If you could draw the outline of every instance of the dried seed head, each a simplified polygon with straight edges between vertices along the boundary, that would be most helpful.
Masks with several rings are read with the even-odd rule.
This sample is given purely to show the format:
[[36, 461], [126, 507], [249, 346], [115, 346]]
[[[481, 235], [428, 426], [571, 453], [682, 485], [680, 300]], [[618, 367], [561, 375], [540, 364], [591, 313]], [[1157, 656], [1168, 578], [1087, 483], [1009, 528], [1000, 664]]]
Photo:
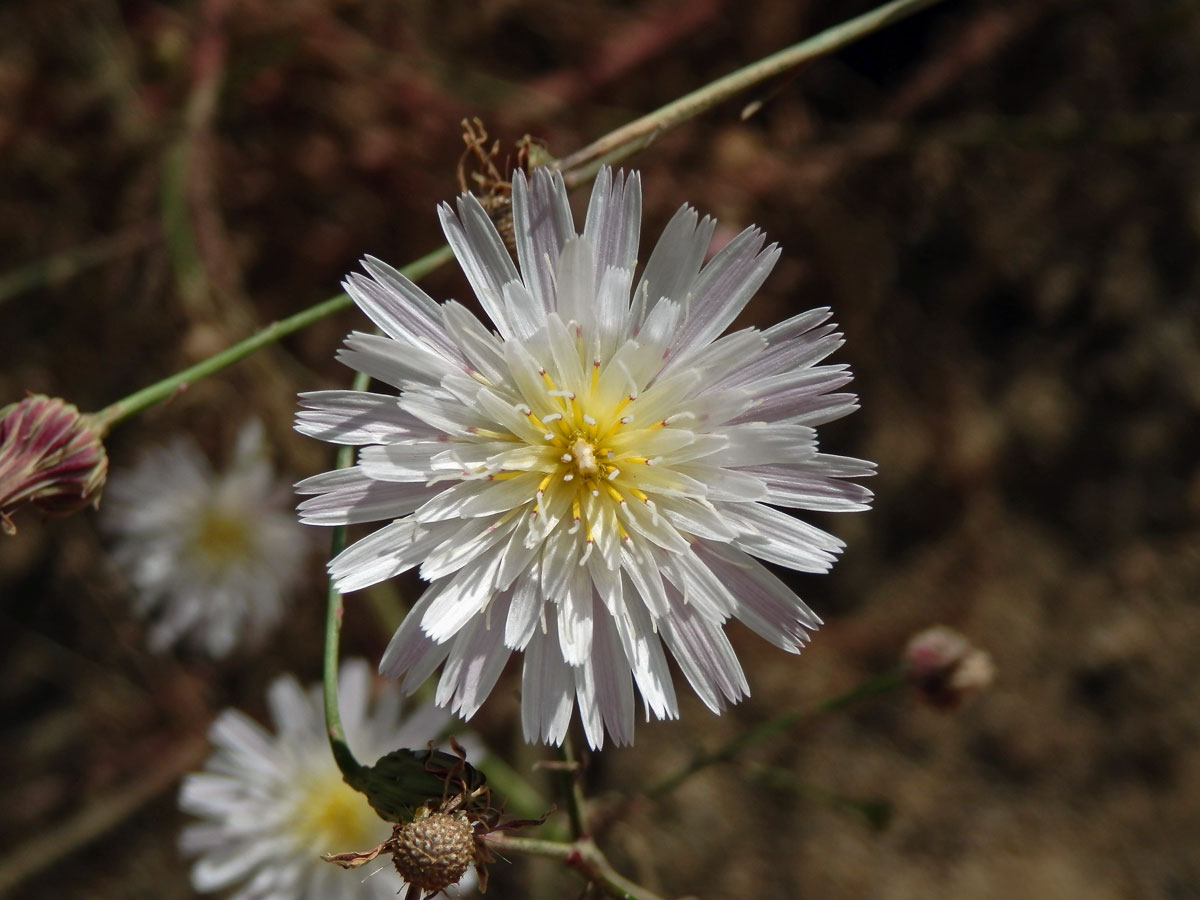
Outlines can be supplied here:
[[106, 479], [108, 464], [100, 429], [89, 416], [81, 415], [76, 407], [60, 399], [31, 394], [27, 399], [0, 408], [0, 530], [12, 535], [16, 531], [9, 514], [21, 505], [30, 504], [45, 512], [63, 514], [77, 511], [96, 501]]
[[958, 705], [968, 696], [988, 686], [994, 678], [995, 670], [990, 655], [985, 651], [973, 645], [965, 635], [947, 626], [937, 625], [921, 631], [910, 639], [904, 651], [904, 664], [908, 680], [932, 705], [944, 708], [952, 708]]
[[390, 844], [396, 870], [411, 885], [431, 894], [438, 892], [457, 883], [475, 858], [474, 830], [463, 813], [431, 812], [427, 814], [420, 814], [410, 822], [396, 826]]

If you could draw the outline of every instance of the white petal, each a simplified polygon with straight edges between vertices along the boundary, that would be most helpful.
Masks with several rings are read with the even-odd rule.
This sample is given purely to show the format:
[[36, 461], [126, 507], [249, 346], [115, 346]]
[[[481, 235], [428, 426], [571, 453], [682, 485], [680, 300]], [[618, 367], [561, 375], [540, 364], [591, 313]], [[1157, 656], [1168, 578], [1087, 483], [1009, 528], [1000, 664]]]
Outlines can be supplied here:
[[506, 522], [480, 518], [467, 521], [431, 553], [421, 565], [420, 574], [423, 579], [430, 582], [454, 573], [462, 567], [492, 549], [494, 545], [507, 538], [518, 522], [513, 518]]
[[403, 482], [426, 482], [433, 474], [430, 463], [431, 457], [445, 449], [445, 444], [437, 441], [406, 441], [401, 443], [367, 446], [359, 452], [359, 467], [366, 476], [380, 481]]
[[762, 232], [754, 228], [748, 228], [732, 240], [705, 265], [691, 287], [688, 314], [672, 346], [674, 359], [666, 365], [667, 370], [684, 361], [692, 350], [706, 346], [725, 330], [757, 291], [778, 260], [780, 252], [774, 243], [760, 252], [764, 239]]
[[462, 630], [454, 641], [438, 686], [436, 701], [439, 705], [449, 706], [464, 719], [470, 719], [492, 690], [511, 652], [503, 643], [501, 630], [493, 624], [497, 621], [502, 622], [507, 616], [511, 594], [498, 595], [487, 615], [477, 617]]
[[[874, 465], [865, 461], [817, 454], [810, 463], [797, 466], [752, 466], [743, 471], [760, 479], [767, 489], [764, 501], [774, 505], [832, 512], [862, 511], [869, 508], [872, 492], [859, 484], [842, 480], [846, 478], [866, 477], [874, 474]], [[834, 463], [834, 460], [845, 460], [845, 464]]]
[[700, 220], [696, 211], [685, 205], [678, 210], [669, 222], [652, 252], [641, 280], [634, 294], [634, 304], [631, 316], [634, 333], [640, 328], [645, 314], [663, 297], [683, 303], [690, 292], [711, 241], [716, 222], [707, 216]]
[[405, 677], [400, 686], [404, 692], [411, 693], [417, 689], [446, 657], [452, 648], [450, 643], [439, 644], [427, 636], [420, 626], [423, 615], [440, 593], [431, 586], [409, 611], [389, 643], [380, 662], [379, 672], [383, 677], [396, 678]]
[[834, 536], [792, 516], [759, 503], [728, 503], [719, 506], [733, 525], [743, 530], [743, 534], [733, 543], [742, 549], [762, 559], [800, 571], [823, 573], [831, 567], [844, 543]]
[[518, 279], [519, 275], [494, 225], [475, 197], [467, 192], [459, 197], [457, 219], [448, 204], [442, 204], [438, 211], [446, 238], [481, 304], [503, 337], [512, 338], [515, 333], [507, 319], [501, 300], [505, 283]]
[[513, 597], [505, 625], [504, 638], [505, 645], [513, 649], [524, 650], [534, 633], [538, 623], [542, 621], [544, 601], [540, 586], [540, 557], [532, 566], [519, 575], [513, 588]]
[[344, 365], [398, 388], [404, 388], [418, 384], [437, 385], [445, 375], [458, 370], [434, 354], [414, 345], [407, 345], [386, 337], [358, 332], [354, 332], [347, 336], [344, 347], [338, 350], [336, 357]]
[[645, 605], [636, 598], [632, 581], [623, 592], [625, 600], [621, 608], [613, 613], [613, 623], [617, 631], [627, 660], [646, 706], [647, 719], [652, 712], [659, 719], [678, 718], [678, 707], [669, 668], [655, 623]]
[[548, 314], [557, 308], [554, 280], [554, 270], [566, 241], [576, 233], [561, 173], [540, 168], [534, 170], [527, 184], [523, 171], [513, 173], [512, 198], [515, 237], [522, 281]]
[[562, 658], [559, 648], [556, 619], [550, 617], [547, 632], [536, 631], [526, 648], [522, 676], [522, 701], [521, 706], [523, 733], [527, 742], [543, 742], [559, 746], [566, 734], [574, 704], [574, 677], [569, 667]]
[[632, 270], [636, 266], [641, 216], [641, 188], [639, 172], [619, 172], [614, 176], [609, 167], [604, 167], [597, 174], [586, 215], [583, 234], [594, 250], [598, 278], [610, 267]]
[[502, 480], [487, 481], [488, 487], [466, 501], [459, 510], [459, 515], [465, 517], [486, 516], [506, 512], [517, 507], [531, 503], [535, 500], [538, 485], [544, 476], [539, 472], [524, 472]]
[[309, 436], [339, 444], [358, 445], [389, 442], [414, 438], [432, 438], [438, 433], [400, 407], [396, 396], [348, 390], [329, 390], [299, 394], [300, 404], [303, 408], [296, 416], [296, 430]]
[[359, 306], [380, 328], [392, 337], [409, 345], [431, 347], [447, 361], [461, 360], [461, 355], [442, 328], [436, 304], [427, 294], [396, 270], [379, 260], [369, 256], [362, 263], [374, 279], [352, 273], [343, 285]]
[[433, 548], [445, 538], [447, 531], [445, 526], [420, 526], [411, 516], [392, 523], [361, 539], [347, 548], [330, 561], [328, 569], [339, 591], [346, 593], [375, 584], [408, 570], [421, 562]]
[[584, 328], [585, 333], [592, 333], [595, 328], [596, 280], [593, 262], [591, 245], [582, 238], [572, 237], [565, 242], [556, 268], [557, 302], [557, 312], [563, 321], [574, 321]]
[[789, 652], [798, 653], [810, 639], [809, 633], [818, 629], [822, 622], [813, 611], [781, 581], [756, 560], [737, 548], [699, 542], [694, 551], [724, 583], [730, 592], [739, 602], [734, 614], [746, 625], [769, 642]]
[[606, 730], [618, 746], [631, 744], [634, 729], [632, 680], [629, 667], [612, 624], [600, 608], [597, 620], [592, 652], [583, 663], [575, 668], [576, 690], [581, 719], [589, 746], [597, 750], [602, 749]]
[[469, 621], [484, 609], [494, 595], [495, 576], [500, 564], [500, 554], [491, 553], [461, 568], [452, 576], [437, 583], [444, 588], [422, 616], [421, 623], [422, 628], [430, 638], [440, 643], [455, 635]]
[[564, 659], [569, 665], [578, 666], [585, 664], [592, 652], [593, 628], [593, 585], [586, 566], [575, 564], [570, 571], [570, 576], [557, 604], [560, 645]]
[[683, 603], [678, 595], [674, 593], [671, 614], [660, 621], [660, 632], [685, 676], [702, 701], [715, 713], [721, 713], [727, 701], [736, 702], [750, 693], [744, 674], [731, 645], [720, 627], [707, 621], [693, 608]]
[[313, 525], [342, 525], [399, 518], [412, 512], [441, 490], [441, 486], [430, 486], [422, 483], [378, 481], [366, 476], [358, 465], [312, 477], [297, 484], [296, 491], [302, 494], [318, 494], [301, 502], [297, 508], [302, 523]]

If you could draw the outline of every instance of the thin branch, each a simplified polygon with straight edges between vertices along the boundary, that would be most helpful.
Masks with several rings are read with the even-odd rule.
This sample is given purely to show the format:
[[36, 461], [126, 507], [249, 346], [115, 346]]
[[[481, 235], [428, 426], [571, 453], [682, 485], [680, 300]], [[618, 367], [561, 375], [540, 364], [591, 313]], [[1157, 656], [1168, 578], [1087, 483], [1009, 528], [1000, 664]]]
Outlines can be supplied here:
[[506, 853], [517, 853], [559, 860], [602, 889], [609, 896], [618, 900], [664, 900], [660, 896], [616, 872], [597, 845], [589, 838], [583, 838], [570, 843], [564, 843], [506, 835], [499, 832], [493, 832], [483, 837], [488, 848], [502, 855]]
[[553, 164], [563, 172], [564, 181], [570, 188], [591, 179], [601, 166], [618, 162], [650, 144], [661, 134], [693, 118], [755, 84], [783, 74], [806, 62], [828, 54], [936, 3], [941, 0], [894, 0], [867, 13], [840, 24], [723, 77], [666, 105], [618, 129]]

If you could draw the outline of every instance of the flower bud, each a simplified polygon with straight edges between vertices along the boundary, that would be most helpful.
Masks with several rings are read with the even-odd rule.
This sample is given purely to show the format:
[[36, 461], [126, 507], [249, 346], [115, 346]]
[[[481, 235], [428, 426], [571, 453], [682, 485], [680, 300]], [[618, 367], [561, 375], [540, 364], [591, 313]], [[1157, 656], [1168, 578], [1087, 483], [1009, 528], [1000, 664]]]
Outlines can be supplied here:
[[909, 681], [932, 705], [946, 709], [955, 708], [968, 696], [988, 686], [994, 678], [995, 668], [990, 656], [986, 651], [973, 645], [965, 635], [947, 626], [937, 625], [919, 632], [908, 641], [903, 656], [906, 675]]
[[47, 513], [68, 514], [97, 502], [107, 474], [108, 460], [101, 438], [101, 431], [87, 415], [80, 414], [76, 407], [60, 399], [39, 395], [31, 395], [0, 410], [0, 530], [9, 535], [17, 533], [10, 513], [26, 502]]

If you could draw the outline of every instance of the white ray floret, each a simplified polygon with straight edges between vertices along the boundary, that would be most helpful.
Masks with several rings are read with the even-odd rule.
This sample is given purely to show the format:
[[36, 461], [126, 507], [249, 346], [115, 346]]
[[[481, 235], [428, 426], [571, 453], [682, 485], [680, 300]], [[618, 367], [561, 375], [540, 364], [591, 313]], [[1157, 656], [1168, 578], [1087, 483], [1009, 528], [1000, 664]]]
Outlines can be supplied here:
[[825, 309], [807, 311], [765, 331], [746, 329], [722, 336], [767, 277], [780, 253], [749, 227], [705, 261], [715, 223], [684, 206], [670, 222], [636, 282], [641, 200], [639, 177], [602, 170], [596, 179], [582, 234], [576, 232], [562, 178], [545, 170], [513, 175], [514, 262], [480, 204], [469, 194], [439, 210], [444, 231], [494, 331], [453, 301], [439, 305], [399, 273], [372, 257], [344, 286], [387, 336], [352, 335], [340, 358], [399, 390], [397, 397], [332, 390], [303, 395], [298, 430], [332, 442], [362, 446], [356, 468], [301, 481], [301, 519], [312, 524], [394, 520], [334, 558], [329, 570], [342, 591], [362, 588], [415, 567], [430, 584], [392, 639], [380, 667], [411, 691], [445, 661], [436, 699], [467, 718], [481, 705], [513, 652], [522, 653], [522, 721], [527, 739], [561, 743], [576, 705], [589, 743], [632, 741], [635, 684], [649, 714], [668, 719], [679, 712], [666, 660], [669, 651], [700, 698], [715, 712], [747, 695], [749, 688], [723, 627], [733, 617], [785, 650], [798, 653], [820, 619], [754, 556], [801, 572], [825, 572], [843, 546], [837, 538], [776, 508], [840, 511], [866, 510], [872, 494], [852, 480], [873, 474], [872, 463], [820, 453], [814, 427], [857, 409], [846, 366], [821, 364], [843, 342]]
[[[227, 709], [215, 719], [209, 734], [214, 750], [202, 771], [184, 777], [179, 796], [180, 808], [203, 821], [186, 825], [179, 840], [182, 852], [193, 859], [191, 885], [199, 893], [220, 892], [234, 900], [395, 900], [398, 895], [418, 897], [385, 859], [370, 870], [346, 871], [320, 859], [322, 854], [348, 852], [376, 846], [389, 837], [393, 827], [378, 816], [363, 795], [347, 785], [332, 757], [326, 732], [319, 684], [306, 691], [288, 674], [271, 684], [267, 697], [275, 731], [269, 731], [239, 710]], [[429, 703], [402, 717], [399, 692], [385, 692], [371, 704], [372, 675], [364, 660], [350, 660], [342, 664], [339, 682], [339, 707], [348, 740], [364, 760], [374, 760], [399, 747], [424, 748], [443, 733], [450, 714]], [[456, 898], [472, 891], [478, 880], [471, 869], [451, 892]]]
[[[135, 610], [151, 620], [149, 636], [151, 648], [160, 652], [179, 642], [194, 646], [214, 657], [226, 656], [237, 647], [258, 644], [282, 618], [301, 576], [310, 541], [287, 508], [288, 488], [276, 478], [268, 457], [261, 423], [251, 420], [240, 431], [231, 463], [221, 471], [214, 470], [194, 440], [186, 436], [147, 453], [133, 468], [113, 473], [104, 498], [102, 525], [114, 537], [113, 560], [135, 589]], [[385, 515], [395, 515], [395, 494], [383, 497], [375, 486], [348, 493], [350, 476], [342, 473], [327, 482], [331, 504], [328, 516], [335, 525], [344, 519], [348, 496], [386, 506]], [[395, 434], [382, 414], [364, 436], [388, 439]], [[359, 401], [357, 396], [340, 401], [339, 412]]]

